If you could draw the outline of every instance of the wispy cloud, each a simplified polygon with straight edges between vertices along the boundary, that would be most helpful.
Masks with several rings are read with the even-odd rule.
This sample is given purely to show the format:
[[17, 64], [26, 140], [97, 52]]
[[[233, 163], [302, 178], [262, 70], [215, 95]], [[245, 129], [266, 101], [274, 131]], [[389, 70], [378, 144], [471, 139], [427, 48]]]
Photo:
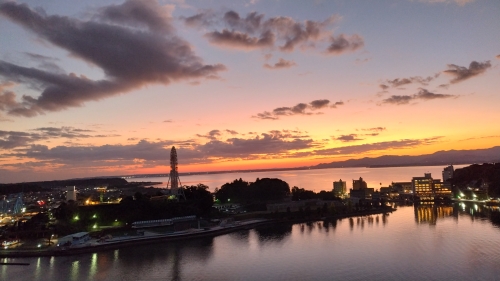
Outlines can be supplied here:
[[348, 135], [342, 135], [337, 137], [333, 137], [334, 140], [337, 140], [343, 142], [349, 142], [363, 140], [362, 138], [358, 138], [360, 137], [356, 134], [350, 134]]
[[290, 107], [280, 107], [276, 108], [270, 112], [269, 111], [265, 111], [256, 115], [251, 117], [254, 118], [272, 120], [278, 120], [281, 116], [304, 115], [308, 115], [317, 114], [320, 112], [312, 112], [319, 109], [328, 108], [329, 104], [331, 108], [336, 108], [336, 106], [343, 105], [344, 103], [340, 101], [335, 103], [330, 105], [330, 103], [330, 101], [326, 99], [322, 99], [320, 100], [314, 100], [308, 104], [304, 103], [300, 103], [294, 106]]
[[454, 77], [450, 82], [452, 84], [464, 81], [473, 77], [481, 74], [485, 72], [491, 65], [490, 61], [482, 62], [471, 61], [469, 68], [452, 64], [448, 64], [448, 70], [443, 71], [443, 73], [448, 74]]
[[14, 131], [0, 131], [0, 149], [7, 149], [22, 148], [33, 144], [40, 141], [46, 141], [52, 139], [57, 139], [61, 138], [70, 139], [80, 139], [97, 138], [118, 137], [118, 134], [99, 134], [92, 130], [80, 129], [72, 127], [42, 127], [33, 129], [28, 132]]
[[387, 129], [384, 127], [372, 127], [374, 128], [369, 128], [361, 129], [362, 131], [366, 131], [379, 132], [384, 131]]
[[371, 152], [380, 151], [384, 151], [398, 149], [405, 149], [434, 144], [434, 143], [438, 142], [443, 138], [439, 136], [437, 137], [426, 138], [420, 139], [406, 139], [373, 143], [356, 145], [347, 146], [332, 148], [322, 149], [318, 149], [306, 152], [298, 152], [294, 154], [297, 156], [303, 157], [322, 156], [328, 156], [351, 155]]
[[382, 84], [378, 85], [382, 90], [386, 90], [390, 87], [397, 88], [406, 85], [410, 84], [415, 83], [422, 85], [429, 85], [427, 84], [438, 77], [439, 77], [439, 73], [433, 76], [429, 76], [425, 78], [420, 76], [416, 76], [407, 78], [396, 78], [391, 80], [387, 80]]
[[455, 98], [459, 97], [457, 95], [441, 94], [436, 94], [428, 91], [428, 90], [421, 88], [417, 94], [411, 95], [393, 95], [390, 97], [381, 101], [384, 104], [392, 104], [399, 105], [408, 104], [413, 101], [418, 100], [427, 100], [440, 99]]
[[208, 133], [204, 135], [198, 134], [196, 136], [213, 140], [215, 140], [222, 135], [221, 131], [216, 129], [209, 131]]
[[421, 2], [430, 3], [432, 4], [437, 3], [452, 4], [456, 4], [460, 6], [464, 6], [467, 4], [474, 2], [476, 0], [418, 0]]
[[289, 68], [297, 65], [296, 64], [296, 63], [292, 61], [290, 61], [280, 58], [278, 62], [277, 62], [273, 65], [271, 65], [267, 63], [263, 65], [264, 68], [271, 69], [282, 69]]

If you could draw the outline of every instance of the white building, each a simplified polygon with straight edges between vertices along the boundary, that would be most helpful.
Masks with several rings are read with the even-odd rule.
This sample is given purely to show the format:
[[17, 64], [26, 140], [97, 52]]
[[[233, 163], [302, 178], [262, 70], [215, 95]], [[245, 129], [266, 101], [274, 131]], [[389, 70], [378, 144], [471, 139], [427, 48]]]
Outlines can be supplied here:
[[66, 195], [66, 201], [72, 200], [76, 202], [77, 200], [77, 194], [76, 187], [74, 186], [67, 186], [66, 189], [67, 194]]
[[444, 168], [443, 173], [442, 171], [443, 182], [446, 183], [447, 183], [447, 180], [453, 178], [454, 170], [453, 166], [451, 165], [449, 166]]

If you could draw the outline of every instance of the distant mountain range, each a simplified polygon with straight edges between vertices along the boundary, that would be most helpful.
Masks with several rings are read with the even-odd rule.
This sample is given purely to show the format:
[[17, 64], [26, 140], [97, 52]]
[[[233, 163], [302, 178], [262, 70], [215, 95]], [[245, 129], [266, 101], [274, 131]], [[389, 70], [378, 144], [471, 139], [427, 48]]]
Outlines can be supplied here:
[[[205, 174], [232, 173], [260, 172], [273, 171], [303, 170], [310, 169], [338, 168], [359, 167], [368, 167], [372, 168], [383, 167], [423, 166], [453, 165], [481, 163], [500, 163], [500, 146], [496, 146], [488, 149], [464, 150], [459, 150], [439, 151], [431, 154], [415, 156], [410, 156], [406, 155], [400, 156], [389, 156], [389, 155], [372, 158], [367, 157], [359, 159], [352, 159], [343, 161], [327, 163], [323, 163], [313, 166], [307, 166], [288, 168], [273, 168], [263, 169], [241, 170], [228, 170], [205, 172], [179, 173], [180, 176], [198, 175]], [[145, 174], [114, 176], [108, 176], [111, 177], [136, 178], [161, 177], [168, 177], [168, 173], [160, 174]]]
[[370, 158], [352, 159], [338, 162], [324, 163], [309, 167], [312, 169], [335, 168], [350, 167], [387, 167], [410, 166], [428, 166], [439, 165], [485, 163], [500, 162], [500, 146], [496, 146], [488, 149], [464, 150], [459, 150], [439, 151], [431, 154], [415, 156], [403, 155], [405, 156], [382, 156], [374, 158]]

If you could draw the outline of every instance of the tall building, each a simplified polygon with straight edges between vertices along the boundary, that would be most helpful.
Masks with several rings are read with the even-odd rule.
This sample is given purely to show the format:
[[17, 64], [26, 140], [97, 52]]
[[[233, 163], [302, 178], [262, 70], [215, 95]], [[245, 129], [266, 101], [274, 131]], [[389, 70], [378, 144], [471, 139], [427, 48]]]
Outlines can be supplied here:
[[367, 184], [362, 178], [361, 176], [359, 179], [360, 180], [353, 180], [353, 190], [367, 189], [365, 188], [367, 188]]
[[333, 192], [335, 196], [343, 198], [347, 192], [346, 183], [346, 181], [342, 181], [341, 178], [338, 182], [336, 181], [333, 182]]
[[454, 167], [452, 165], [448, 165], [450, 166], [445, 167], [442, 173], [443, 182], [446, 183], [447, 183], [448, 179], [454, 178], [453, 177], [454, 171]]
[[413, 177], [412, 182], [412, 187], [414, 196], [421, 201], [433, 201], [436, 199], [440, 200], [444, 199], [451, 198], [451, 189], [444, 185], [439, 179], [435, 180], [432, 177], [430, 173], [425, 173], [423, 177]]
[[66, 189], [66, 201], [72, 200], [76, 202], [77, 200], [77, 194], [76, 187], [74, 186], [67, 186]]

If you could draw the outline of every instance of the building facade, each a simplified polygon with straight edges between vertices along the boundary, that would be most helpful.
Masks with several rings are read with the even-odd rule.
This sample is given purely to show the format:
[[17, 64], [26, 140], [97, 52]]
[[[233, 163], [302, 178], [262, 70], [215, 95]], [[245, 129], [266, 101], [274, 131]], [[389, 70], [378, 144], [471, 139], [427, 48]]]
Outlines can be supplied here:
[[76, 187], [74, 186], [67, 186], [66, 189], [66, 201], [72, 200], [76, 202], [77, 200], [77, 194]]
[[412, 181], [412, 185], [413, 193], [416, 199], [422, 201], [430, 201], [439, 200], [450, 199], [452, 195], [451, 189], [443, 184], [440, 180], [434, 180], [430, 173], [425, 173], [423, 177], [413, 177]]
[[367, 184], [362, 178], [361, 176], [359, 179], [360, 180], [353, 180], [353, 190], [367, 189], [365, 188], [367, 188]]
[[453, 178], [454, 171], [454, 167], [451, 165], [444, 168], [442, 174], [442, 178], [444, 183], [447, 183], [448, 180]]
[[342, 181], [341, 179], [338, 181], [333, 182], [333, 192], [335, 196], [342, 198], [344, 198], [347, 192], [346, 183], [346, 181]]

